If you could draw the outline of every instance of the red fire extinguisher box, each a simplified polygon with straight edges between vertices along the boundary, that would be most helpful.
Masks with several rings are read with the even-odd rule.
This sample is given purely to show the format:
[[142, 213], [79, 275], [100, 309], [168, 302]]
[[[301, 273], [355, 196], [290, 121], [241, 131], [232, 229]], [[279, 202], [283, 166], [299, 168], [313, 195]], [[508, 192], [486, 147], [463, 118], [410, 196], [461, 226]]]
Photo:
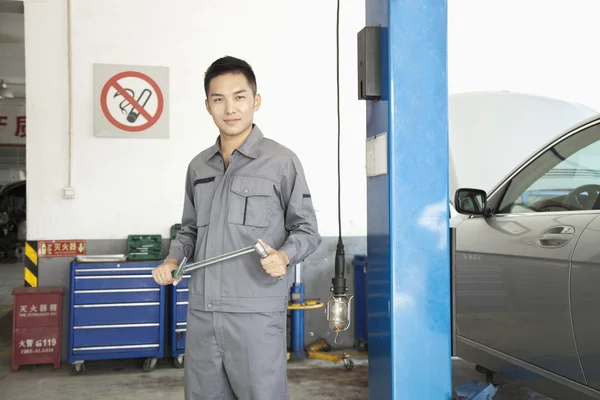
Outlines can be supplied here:
[[13, 289], [13, 343], [12, 372], [18, 371], [20, 366], [25, 365], [53, 364], [55, 368], [59, 368], [61, 360], [62, 312], [62, 300], [64, 291], [63, 287], [22, 287]]

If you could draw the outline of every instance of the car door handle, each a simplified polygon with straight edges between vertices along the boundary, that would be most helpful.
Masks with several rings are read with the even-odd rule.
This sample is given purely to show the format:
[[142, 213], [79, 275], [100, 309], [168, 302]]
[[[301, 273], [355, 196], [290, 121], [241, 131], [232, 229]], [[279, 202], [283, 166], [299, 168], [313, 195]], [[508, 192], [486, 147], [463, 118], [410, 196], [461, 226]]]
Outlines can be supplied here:
[[575, 230], [572, 226], [556, 226], [548, 229], [541, 233], [538, 239], [538, 245], [541, 247], [545, 247], [552, 248], [564, 246], [566, 244], [573, 238]]
[[539, 239], [544, 241], [555, 240], [565, 240], [569, 241], [572, 236], [573, 235], [570, 233], [546, 233], [541, 235], [540, 235]]

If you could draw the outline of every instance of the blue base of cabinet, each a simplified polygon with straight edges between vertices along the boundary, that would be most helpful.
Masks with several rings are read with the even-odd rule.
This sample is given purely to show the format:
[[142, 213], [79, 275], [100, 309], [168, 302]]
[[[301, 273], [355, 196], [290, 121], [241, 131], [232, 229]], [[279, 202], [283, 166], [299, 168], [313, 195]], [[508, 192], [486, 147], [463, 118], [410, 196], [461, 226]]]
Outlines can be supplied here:
[[68, 346], [68, 362], [74, 366], [74, 371], [77, 375], [83, 372], [83, 361], [94, 360], [145, 358], [144, 371], [151, 371], [159, 358], [164, 358], [165, 308], [165, 287], [155, 283], [151, 272], [156, 266], [160, 265], [161, 261], [151, 261], [112, 263], [83, 263], [72, 261], [70, 268], [70, 286]]

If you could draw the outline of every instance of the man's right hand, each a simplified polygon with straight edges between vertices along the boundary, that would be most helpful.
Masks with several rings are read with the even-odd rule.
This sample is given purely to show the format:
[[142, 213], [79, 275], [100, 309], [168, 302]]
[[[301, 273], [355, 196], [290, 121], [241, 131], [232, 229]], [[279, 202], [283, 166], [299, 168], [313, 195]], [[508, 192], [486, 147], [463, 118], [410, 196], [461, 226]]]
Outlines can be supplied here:
[[160, 285], [177, 284], [182, 280], [183, 276], [181, 276], [176, 280], [173, 279], [172, 274], [178, 267], [177, 261], [169, 259], [159, 266], [153, 269], [152, 274], [155, 281], [157, 283]]

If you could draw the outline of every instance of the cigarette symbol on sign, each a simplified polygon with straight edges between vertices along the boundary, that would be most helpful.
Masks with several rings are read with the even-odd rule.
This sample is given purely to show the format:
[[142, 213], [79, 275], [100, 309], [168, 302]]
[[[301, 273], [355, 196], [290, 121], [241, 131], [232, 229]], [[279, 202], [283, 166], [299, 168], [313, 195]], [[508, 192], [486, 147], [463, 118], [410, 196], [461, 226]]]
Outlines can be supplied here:
[[[125, 98], [119, 105], [119, 107], [124, 114], [127, 113], [127, 120], [131, 123], [136, 121], [140, 114], [132, 104]], [[152, 91], [146, 88], [142, 91], [137, 100], [138, 104], [145, 109], [145, 106], [152, 95]], [[130, 97], [135, 97], [135, 91], [129, 88], [124, 88], [124, 91], [128, 92], [132, 96]], [[118, 91], [114, 94], [113, 98], [115, 98], [122, 95]], [[128, 107], [132, 108], [127, 112]]]
[[110, 124], [122, 131], [133, 133], [147, 131], [157, 123], [161, 117], [165, 106], [165, 99], [161, 89], [154, 79], [143, 73], [136, 71], [122, 71], [110, 77], [103, 86], [100, 95], [100, 106], [103, 114]]

